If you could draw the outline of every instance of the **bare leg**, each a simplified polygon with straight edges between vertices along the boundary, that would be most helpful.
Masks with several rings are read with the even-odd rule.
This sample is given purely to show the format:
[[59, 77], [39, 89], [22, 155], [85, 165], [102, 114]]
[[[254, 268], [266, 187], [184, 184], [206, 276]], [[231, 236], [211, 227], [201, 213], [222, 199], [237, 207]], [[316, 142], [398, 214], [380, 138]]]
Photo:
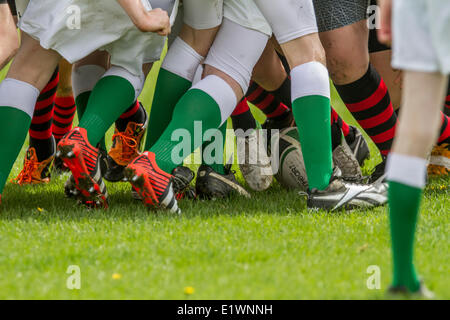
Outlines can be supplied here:
[[438, 73], [425, 73], [405, 71], [404, 79], [403, 98], [403, 104], [400, 113], [400, 118], [393, 150], [396, 153], [418, 157], [426, 159], [436, 141], [441, 122], [441, 116], [439, 112], [442, 108], [447, 88], [447, 77]]
[[336, 85], [343, 85], [351, 83], [361, 78], [366, 73], [369, 62], [369, 56], [367, 43], [369, 34], [365, 20], [337, 29], [320, 33], [320, 38], [326, 53], [327, 63], [331, 78]]
[[[25, 82], [32, 85], [40, 91], [45, 87], [54, 71], [61, 57], [56, 51], [44, 49], [40, 46], [39, 42], [23, 32], [21, 46], [15, 58], [7, 75], [7, 78], [10, 78]], [[35, 62], [39, 60], [39, 64]]]
[[392, 50], [385, 50], [387, 51], [376, 52], [370, 54], [370, 62], [375, 68], [383, 79], [388, 89], [392, 104], [395, 110], [399, 108], [401, 104], [402, 78], [402, 71], [393, 69], [391, 66]]
[[400, 112], [400, 119], [392, 152], [389, 156], [387, 168], [387, 178], [389, 182], [389, 213], [392, 244], [393, 271], [392, 291], [405, 290], [412, 292], [418, 292], [425, 296], [429, 295], [421, 284], [414, 266], [414, 238], [423, 190], [426, 182], [426, 159], [432, 147], [436, 141], [440, 124], [440, 112], [447, 88], [448, 77], [438, 73], [429, 73], [404, 71], [403, 105]]
[[10, 60], [17, 53], [19, 46], [19, 39], [14, 20], [11, 14], [10, 9], [8, 4], [0, 4], [0, 22], [1, 20], [0, 29], [0, 70], [3, 69]]

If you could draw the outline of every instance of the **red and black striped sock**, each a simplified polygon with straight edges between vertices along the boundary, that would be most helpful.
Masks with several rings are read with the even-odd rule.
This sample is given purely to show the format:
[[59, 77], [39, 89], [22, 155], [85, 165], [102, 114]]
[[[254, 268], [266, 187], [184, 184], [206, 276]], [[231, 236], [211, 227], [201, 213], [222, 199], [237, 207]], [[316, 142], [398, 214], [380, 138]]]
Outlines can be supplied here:
[[347, 137], [350, 133], [350, 128], [348, 124], [340, 117], [334, 109], [334, 108], [331, 107], [331, 118], [332, 124], [336, 124], [340, 129], [345, 137]]
[[49, 82], [41, 92], [37, 100], [29, 132], [29, 146], [35, 148], [37, 157], [39, 162], [48, 159], [54, 152], [54, 141], [52, 135], [52, 124], [54, 104], [59, 78], [58, 70], [56, 70], [52, 76]]
[[139, 101], [135, 101], [120, 117], [115, 123], [116, 126], [118, 130], [122, 132], [125, 131], [127, 126], [129, 122], [142, 123], [146, 122], [146, 113], [142, 105]]
[[250, 129], [256, 129], [256, 121], [248, 105], [246, 98], [243, 98], [236, 107], [234, 111], [231, 116], [233, 127], [235, 131], [241, 129], [245, 132]]
[[62, 137], [72, 129], [72, 125], [76, 110], [75, 100], [73, 96], [65, 97], [59, 97], [57, 96], [55, 100], [54, 112], [52, 128], [52, 132], [57, 144], [62, 138]]
[[343, 134], [345, 138], [347, 143], [349, 143], [349, 144], [353, 142], [355, 137], [354, 133], [349, 126], [337, 113], [332, 107], [331, 109], [331, 121], [332, 143], [332, 147], [333, 151], [337, 146], [339, 146], [341, 142], [342, 133]]
[[368, 70], [362, 78], [350, 84], [344, 85], [337, 85], [335, 86], [345, 104], [354, 117], [371, 138], [378, 148], [382, 155], [387, 155], [390, 151], [395, 133], [397, 118], [393, 108], [387, 88], [383, 80], [373, 67], [370, 64]]
[[442, 122], [439, 139], [438, 140], [438, 144], [450, 144], [450, 117], [442, 113]]
[[450, 116], [450, 82], [449, 82], [447, 94], [445, 104], [444, 113], [448, 116]]
[[[290, 116], [291, 112], [289, 106], [282, 102], [279, 96], [284, 96], [287, 94], [280, 94], [281, 92], [285, 92], [285, 85], [282, 85], [279, 90], [273, 92], [269, 92], [265, 90], [255, 82], [252, 82], [247, 92], [246, 97], [247, 101], [251, 103], [257, 107], [265, 114], [268, 119], [272, 119], [274, 121], [281, 121]], [[288, 100], [290, 100], [290, 91], [289, 96]]]

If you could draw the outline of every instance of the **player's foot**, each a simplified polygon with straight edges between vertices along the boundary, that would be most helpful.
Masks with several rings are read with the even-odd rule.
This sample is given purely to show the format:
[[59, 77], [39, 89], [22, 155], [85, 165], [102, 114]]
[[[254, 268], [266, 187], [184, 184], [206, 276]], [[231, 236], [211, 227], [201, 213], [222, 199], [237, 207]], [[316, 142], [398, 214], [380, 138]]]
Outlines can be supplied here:
[[233, 171], [231, 171], [230, 166], [225, 166], [225, 174], [220, 174], [216, 172], [210, 167], [202, 164], [199, 168], [197, 175], [196, 186], [197, 195], [202, 198], [207, 199], [218, 199], [225, 198], [229, 196], [234, 193], [250, 198], [250, 194], [238, 183], [236, 179]]
[[129, 122], [124, 132], [120, 132], [116, 127], [115, 132], [112, 138], [113, 142], [111, 149], [108, 154], [108, 169], [104, 178], [111, 182], [116, 182], [124, 180], [124, 170], [127, 165], [140, 154], [140, 149], [143, 135], [144, 135], [146, 127], [146, 120], [142, 123]]
[[381, 162], [377, 165], [372, 173], [369, 178], [368, 183], [375, 183], [380, 181], [384, 181], [385, 177], [385, 169], [387, 158], [387, 157], [382, 155], [382, 162]]
[[[71, 174], [65, 183], [64, 188], [65, 195], [70, 198], [76, 196], [78, 192], [76, 188], [75, 187], [73, 175]], [[99, 148], [99, 158], [100, 168], [102, 168], [102, 172], [106, 172], [108, 163], [107, 160], [107, 151]], [[69, 173], [70, 171], [68, 168], [63, 165]], [[54, 158], [56, 159], [54, 160], [58, 159], [60, 158]]]
[[387, 294], [389, 298], [394, 299], [420, 299], [431, 300], [435, 298], [435, 297], [434, 293], [427, 288], [421, 280], [420, 286], [418, 290], [414, 292], [409, 291], [406, 287], [402, 286], [396, 287], [390, 287], [388, 290]]
[[182, 213], [178, 206], [174, 190], [173, 189], [172, 175], [169, 174], [160, 169], [157, 164], [155, 158], [155, 154], [152, 152], [146, 151], [134, 159], [125, 169], [125, 176], [132, 185], [133, 189], [137, 192], [145, 206], [152, 208], [163, 208], [178, 213]]
[[[195, 188], [191, 186], [191, 182], [195, 179], [195, 173], [187, 167], [181, 166], [176, 168], [172, 171], [172, 175], [173, 189], [176, 195], [176, 200], [185, 199], [195, 199], [196, 195]], [[134, 199], [138, 200], [142, 200], [140, 196], [137, 191], [132, 188], [131, 192]]]
[[35, 147], [30, 147], [27, 151], [24, 159], [23, 168], [19, 174], [12, 182], [20, 185], [33, 184], [42, 184], [50, 182], [51, 176], [51, 170], [52, 162], [54, 158], [54, 154], [47, 159], [40, 162], [39, 163]]
[[[240, 170], [249, 187], [253, 190], [258, 191], [263, 191], [270, 187], [273, 180], [273, 174], [270, 160], [267, 154], [264, 138], [260, 129], [256, 129], [251, 132], [251, 134], [241, 138], [238, 137], [237, 152]], [[240, 139], [244, 140], [240, 141]]]
[[336, 166], [340, 169], [342, 174], [342, 178], [346, 181], [353, 182], [361, 182], [363, 178], [360, 166], [358, 161], [344, 138], [341, 139], [341, 144], [336, 147], [332, 154], [333, 158], [333, 162], [335, 166]]
[[[70, 169], [72, 176], [69, 180], [71, 184], [72, 190], [71, 194], [77, 198], [82, 203], [89, 207], [96, 208], [108, 208], [108, 196], [106, 188], [102, 178], [102, 173], [105, 169], [99, 149], [95, 148], [88, 142], [86, 129], [81, 128], [75, 128], [66, 135], [58, 144], [56, 156], [62, 159], [66, 167]], [[67, 195], [68, 186], [66, 181], [65, 191]]]
[[436, 145], [433, 149], [431, 154], [430, 161], [428, 167], [428, 174], [436, 176], [446, 176], [450, 174], [450, 144], [443, 144], [441, 145]]
[[66, 167], [64, 165], [63, 161], [59, 158], [55, 158], [53, 164], [53, 171], [57, 174], [61, 174], [65, 172], [69, 172], [70, 170]]
[[379, 182], [374, 184], [365, 185], [349, 183], [343, 181], [339, 168], [335, 168], [329, 186], [324, 190], [313, 189], [306, 194], [308, 198], [307, 203], [308, 209], [317, 210], [322, 209], [330, 211], [343, 210], [351, 210], [361, 208], [369, 208], [384, 205], [387, 201], [387, 184]]
[[188, 168], [183, 166], [179, 166], [172, 171], [173, 181], [173, 188], [175, 193], [178, 200], [183, 198], [194, 199], [196, 198], [195, 188], [192, 187], [191, 184], [195, 177], [195, 173]]
[[362, 134], [359, 129], [353, 126], [348, 126], [351, 128], [349, 129], [353, 131], [354, 136], [354, 140], [350, 143], [348, 143], [349, 146], [354, 156], [357, 160], [360, 166], [363, 166], [365, 160], [366, 160], [370, 158], [370, 150], [367, 142]]

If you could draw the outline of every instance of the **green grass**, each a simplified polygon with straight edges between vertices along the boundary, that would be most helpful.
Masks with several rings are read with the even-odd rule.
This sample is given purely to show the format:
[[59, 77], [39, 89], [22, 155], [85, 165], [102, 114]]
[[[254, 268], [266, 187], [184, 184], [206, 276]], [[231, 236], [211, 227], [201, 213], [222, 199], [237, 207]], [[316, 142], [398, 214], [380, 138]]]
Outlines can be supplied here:
[[[138, 202], [131, 200], [129, 184], [108, 184], [111, 208], [106, 211], [88, 211], [63, 196], [62, 190], [66, 176], [55, 177], [50, 185], [21, 187], [8, 184], [3, 195], [3, 203], [0, 209], [0, 299], [290, 299], [381, 299], [391, 280], [390, 248], [386, 208], [348, 213], [307, 213], [303, 199], [294, 192], [287, 192], [275, 184], [269, 191], [254, 195], [251, 201], [237, 197], [226, 200], [207, 202], [183, 200], [179, 203], [184, 212], [182, 216], [149, 212]], [[442, 299], [450, 299], [449, 226], [449, 178], [432, 180], [425, 193], [417, 236], [416, 260], [418, 269], [429, 287]], [[81, 267], [81, 290], [70, 290], [66, 288], [67, 269], [71, 264]], [[365, 284], [369, 276], [366, 271], [370, 265], [378, 265], [381, 270], [381, 290], [369, 290]], [[152, 83], [148, 81], [142, 100], [149, 107], [153, 90]], [[22, 152], [14, 167], [11, 178], [19, 172], [23, 156]], [[374, 155], [367, 164], [366, 171], [370, 171], [379, 159]], [[188, 285], [196, 290], [189, 298], [183, 292]], [[339, 110], [344, 111], [342, 103], [334, 96], [334, 105]]]

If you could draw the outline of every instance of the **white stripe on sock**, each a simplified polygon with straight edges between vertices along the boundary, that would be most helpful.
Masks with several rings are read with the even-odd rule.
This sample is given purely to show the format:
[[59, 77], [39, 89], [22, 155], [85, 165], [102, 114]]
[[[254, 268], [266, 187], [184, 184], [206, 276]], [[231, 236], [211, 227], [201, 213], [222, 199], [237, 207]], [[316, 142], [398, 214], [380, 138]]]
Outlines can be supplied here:
[[185, 42], [181, 38], [177, 37], [170, 48], [165, 58], [163, 63], [162, 68], [183, 78], [189, 81], [189, 82], [193, 82], [196, 71], [198, 67], [205, 58], [200, 55], [191, 47]]
[[99, 81], [106, 71], [103, 67], [96, 65], [84, 65], [74, 69], [72, 73], [72, 85], [74, 96], [76, 97], [85, 92], [92, 91], [97, 82]]
[[395, 153], [391, 153], [388, 157], [386, 168], [387, 180], [390, 181], [396, 182], [417, 188], [424, 188], [426, 182], [427, 166], [427, 160], [422, 158], [404, 155]]
[[40, 93], [38, 89], [30, 84], [25, 82], [10, 78], [7, 78], [0, 83], [0, 106], [6, 107], [10, 107], [15, 108], [24, 112], [28, 114], [32, 119], [37, 99]]
[[330, 85], [328, 71], [326, 67], [318, 62], [315, 61], [307, 63], [298, 66], [291, 70], [292, 101], [302, 97], [316, 95], [322, 96], [330, 98]]

